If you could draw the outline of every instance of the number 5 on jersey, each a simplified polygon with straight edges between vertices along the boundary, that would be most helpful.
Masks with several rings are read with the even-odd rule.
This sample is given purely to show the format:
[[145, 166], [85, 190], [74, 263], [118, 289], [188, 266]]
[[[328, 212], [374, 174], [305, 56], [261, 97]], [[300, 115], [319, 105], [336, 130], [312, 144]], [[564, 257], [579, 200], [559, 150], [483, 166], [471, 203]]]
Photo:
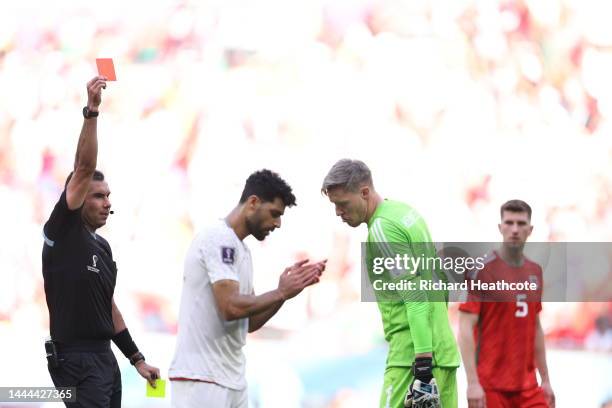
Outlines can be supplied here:
[[528, 305], [526, 301], [527, 295], [525, 294], [518, 294], [516, 297], [516, 303], [517, 309], [515, 313], [515, 317], [519, 317], [522, 318], [527, 316], [528, 314]]

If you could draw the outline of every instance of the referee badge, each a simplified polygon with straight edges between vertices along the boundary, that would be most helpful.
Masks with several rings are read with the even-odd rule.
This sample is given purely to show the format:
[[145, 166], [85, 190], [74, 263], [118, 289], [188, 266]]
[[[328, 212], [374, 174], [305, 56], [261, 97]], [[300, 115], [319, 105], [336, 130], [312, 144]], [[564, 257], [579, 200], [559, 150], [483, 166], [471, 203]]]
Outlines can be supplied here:
[[234, 263], [235, 253], [235, 249], [231, 247], [222, 247], [221, 250], [222, 262], [226, 264], [232, 264]]
[[87, 269], [92, 272], [98, 273], [101, 271], [97, 268], [98, 256], [94, 254], [92, 257], [92, 265], [94, 266], [87, 265]]

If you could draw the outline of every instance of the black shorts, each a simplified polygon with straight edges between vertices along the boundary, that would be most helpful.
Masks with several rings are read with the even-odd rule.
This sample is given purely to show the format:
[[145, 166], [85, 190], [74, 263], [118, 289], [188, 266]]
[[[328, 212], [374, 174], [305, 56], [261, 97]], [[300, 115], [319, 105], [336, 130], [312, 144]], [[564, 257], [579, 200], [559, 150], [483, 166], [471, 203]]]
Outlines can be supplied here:
[[121, 396], [122, 392], [120, 371], [114, 353], [109, 349], [108, 351], [96, 352], [67, 352], [59, 353], [59, 357], [63, 360], [59, 367], [55, 368], [48, 367], [53, 382], [56, 387], [76, 387], [76, 402], [65, 402], [66, 406], [72, 408], [121, 408]]

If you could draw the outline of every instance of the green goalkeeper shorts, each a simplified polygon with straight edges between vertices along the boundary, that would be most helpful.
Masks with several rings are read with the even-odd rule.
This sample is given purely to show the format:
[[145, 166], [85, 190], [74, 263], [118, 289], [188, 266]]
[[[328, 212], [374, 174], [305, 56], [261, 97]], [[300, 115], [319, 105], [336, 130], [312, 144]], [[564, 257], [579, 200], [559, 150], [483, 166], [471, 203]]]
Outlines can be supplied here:
[[[390, 366], [385, 369], [383, 389], [380, 400], [380, 408], [403, 408], [405, 399], [408, 389], [414, 378], [411, 367], [406, 367]], [[442, 408], [458, 408], [458, 399], [456, 377], [456, 368], [451, 368], [433, 367], [433, 375], [436, 380], [440, 394]]]

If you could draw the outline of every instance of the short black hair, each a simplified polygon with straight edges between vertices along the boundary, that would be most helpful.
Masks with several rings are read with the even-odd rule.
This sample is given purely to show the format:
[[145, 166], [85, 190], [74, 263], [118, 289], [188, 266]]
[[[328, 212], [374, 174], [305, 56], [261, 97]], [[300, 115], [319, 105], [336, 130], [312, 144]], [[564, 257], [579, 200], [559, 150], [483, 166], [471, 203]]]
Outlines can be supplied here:
[[[104, 181], [105, 179], [104, 175], [101, 171], [97, 170], [95, 170], [92, 179], [92, 181]], [[74, 172], [72, 170], [68, 176], [65, 182], [65, 184], [64, 188], [66, 188], [73, 175]]]
[[517, 212], [526, 212], [529, 220], [531, 220], [532, 210], [530, 206], [525, 201], [514, 199], [515, 200], [510, 200], [503, 204], [500, 209], [500, 216], [503, 217], [504, 211]]
[[247, 178], [239, 203], [245, 203], [249, 196], [254, 195], [264, 202], [273, 202], [277, 197], [282, 200], [286, 207], [290, 207], [296, 205], [296, 198], [292, 192], [292, 189], [278, 174], [267, 169], [263, 169], [253, 173]]

